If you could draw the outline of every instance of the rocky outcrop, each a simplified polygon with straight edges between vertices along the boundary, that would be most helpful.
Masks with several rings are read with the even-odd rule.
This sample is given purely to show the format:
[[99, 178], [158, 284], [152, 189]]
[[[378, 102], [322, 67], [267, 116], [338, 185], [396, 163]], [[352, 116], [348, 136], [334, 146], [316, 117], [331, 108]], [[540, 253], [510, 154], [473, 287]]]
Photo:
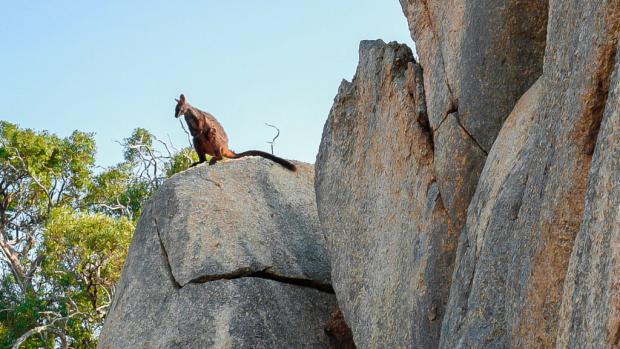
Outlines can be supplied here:
[[[466, 227], [459, 248], [449, 308], [442, 332], [442, 343], [447, 349], [457, 345], [465, 347], [552, 347], [556, 345], [564, 280], [575, 236], [581, 225], [590, 163], [605, 103], [618, 32], [615, 20], [620, 17], [617, 2], [564, 1], [552, 3], [549, 12], [549, 30], [544, 65], [544, 73], [541, 78], [542, 92], [532, 126], [523, 147], [508, 168], [497, 174], [495, 179], [481, 178], [478, 187], [479, 200], [472, 201]], [[503, 189], [495, 195], [487, 189], [498, 178], [505, 178]], [[481, 220], [479, 207], [495, 212], [490, 223]], [[494, 146], [491, 152], [498, 152], [498, 158], [507, 152]], [[487, 161], [485, 171], [493, 171], [494, 163]]]
[[316, 166], [316, 191], [319, 216], [332, 258], [332, 276], [339, 304], [359, 347], [483, 348], [488, 347], [620, 347], [620, 284], [613, 270], [618, 268], [617, 174], [618, 113], [617, 78], [612, 79], [620, 31], [620, 1], [475, 0], [471, 1], [400, 0], [421, 60], [419, 66], [400, 45], [364, 42], [360, 49], [360, 64], [352, 83], [342, 83], [326, 124]]
[[379, 40], [362, 42], [360, 46], [360, 63], [352, 83], [343, 80], [326, 124], [316, 163], [316, 190], [318, 210], [322, 229], [327, 238], [332, 264], [332, 280], [341, 309], [347, 322], [351, 327], [356, 345], [361, 348], [378, 347], [436, 347], [448, 291], [457, 239], [456, 231], [450, 224], [434, 175], [433, 144], [423, 96], [422, 72], [408, 47], [395, 43], [386, 44]]
[[146, 205], [130, 248], [125, 267], [99, 342], [99, 348], [253, 348], [332, 347], [324, 331], [330, 313], [337, 308], [330, 282], [330, 268], [323, 235], [319, 231], [313, 187], [313, 167], [305, 164], [297, 164], [298, 170], [293, 173], [263, 159], [251, 158], [221, 163], [214, 166], [199, 166], [170, 178]]

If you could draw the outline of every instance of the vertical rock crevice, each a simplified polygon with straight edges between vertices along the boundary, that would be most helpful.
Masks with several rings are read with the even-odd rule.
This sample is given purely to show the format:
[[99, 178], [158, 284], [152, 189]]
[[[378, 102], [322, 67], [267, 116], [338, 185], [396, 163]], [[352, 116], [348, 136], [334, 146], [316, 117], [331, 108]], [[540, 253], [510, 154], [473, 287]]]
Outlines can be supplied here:
[[173, 285], [174, 289], [178, 290], [182, 288], [180, 284], [174, 276], [170, 262], [169, 257], [161, 237], [157, 220], [156, 218], [153, 218], [153, 225], [155, 228], [155, 232], [156, 232], [161, 254], [166, 272], [167, 276]]

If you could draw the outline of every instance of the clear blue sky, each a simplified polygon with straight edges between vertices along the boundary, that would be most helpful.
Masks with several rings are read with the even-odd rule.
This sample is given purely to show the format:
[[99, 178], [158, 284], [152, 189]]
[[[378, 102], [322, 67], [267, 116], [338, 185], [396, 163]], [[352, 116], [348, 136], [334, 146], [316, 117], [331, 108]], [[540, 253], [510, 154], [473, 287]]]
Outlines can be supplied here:
[[18, 123], [23, 127], [50, 131], [65, 137], [74, 129], [96, 133], [98, 160], [101, 165], [110, 165], [121, 160], [121, 147], [113, 141], [127, 137], [135, 127], [143, 127], [180, 148], [188, 143], [179, 122], [173, 118], [174, 98], [183, 92], [192, 104], [215, 115], [227, 130], [233, 150], [266, 149], [274, 131], [265, 126], [265, 121], [279, 126], [282, 133], [276, 145], [276, 154], [308, 162], [314, 162], [324, 124], [341, 79], [352, 79], [357, 64], [359, 40], [368, 39], [412, 43], [398, 0], [323, 0], [301, 1], [281, 0], [211, 1], [69, 1], [30, 0], [3, 2], [0, 17], [0, 119]]

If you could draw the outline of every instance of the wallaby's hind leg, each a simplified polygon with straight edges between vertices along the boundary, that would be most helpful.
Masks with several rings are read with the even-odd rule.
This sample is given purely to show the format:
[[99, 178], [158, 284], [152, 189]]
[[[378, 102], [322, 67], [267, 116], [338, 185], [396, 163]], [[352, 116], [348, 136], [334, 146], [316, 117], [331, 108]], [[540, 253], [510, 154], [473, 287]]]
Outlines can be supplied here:
[[199, 159], [199, 161], [195, 162], [194, 163], [189, 166], [192, 167], [193, 167], [197, 165], [206, 161], [206, 155], [203, 153], [198, 153]]
[[213, 165], [218, 161], [223, 159], [221, 149], [217, 141], [216, 132], [215, 128], [210, 128], [207, 134], [207, 138], [209, 142], [213, 148], [213, 153], [212, 157], [209, 162], [209, 165]]
[[218, 148], [216, 148], [215, 151], [215, 155], [211, 157], [210, 162], [209, 160], [209, 165], [213, 165], [218, 161], [222, 160], [223, 158], [222, 153], [221, 155], [221, 150]]

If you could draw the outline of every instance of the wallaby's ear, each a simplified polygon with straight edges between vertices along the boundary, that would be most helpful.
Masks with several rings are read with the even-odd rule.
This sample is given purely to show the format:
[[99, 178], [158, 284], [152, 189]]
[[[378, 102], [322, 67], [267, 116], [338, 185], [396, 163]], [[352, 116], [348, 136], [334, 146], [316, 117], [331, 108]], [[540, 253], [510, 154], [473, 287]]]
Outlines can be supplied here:
[[179, 99], [175, 98], [174, 100], [178, 103], [180, 102]]
[[182, 95], [181, 93], [180, 98], [180, 102], [184, 104], [185, 102], [186, 104], [186, 99], [183, 93]]

